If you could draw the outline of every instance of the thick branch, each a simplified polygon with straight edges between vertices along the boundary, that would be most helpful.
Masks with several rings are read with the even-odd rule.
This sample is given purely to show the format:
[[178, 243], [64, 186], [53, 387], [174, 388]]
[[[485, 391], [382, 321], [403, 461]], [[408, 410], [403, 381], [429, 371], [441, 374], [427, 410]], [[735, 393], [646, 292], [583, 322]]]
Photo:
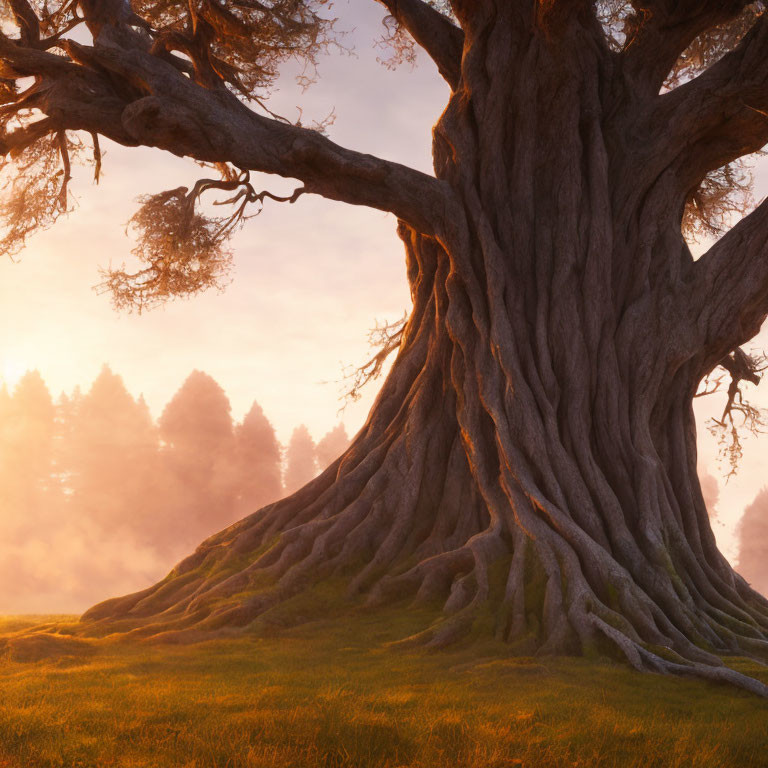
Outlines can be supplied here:
[[694, 277], [687, 305], [688, 320], [693, 327], [697, 345], [703, 353], [705, 373], [717, 364], [731, 351], [757, 334], [768, 313], [768, 201], [764, 201], [754, 212], [747, 216], [717, 242], [693, 266]]
[[193, 82], [171, 64], [150, 54], [132, 33], [105, 26], [91, 48], [71, 42], [64, 44], [72, 60], [20, 47], [6, 38], [0, 40], [0, 57], [19, 75], [42, 75], [46, 81], [31, 105], [57, 121], [59, 129], [80, 130], [101, 134], [121, 144], [152, 146], [207, 162], [228, 162], [238, 167], [302, 180], [307, 191], [348, 203], [368, 206], [393, 213], [422, 232], [433, 233], [440, 227], [448, 197], [447, 186], [432, 177], [402, 165], [340, 147], [318, 132], [259, 115], [244, 105], [226, 89], [207, 89]]
[[664, 167], [675, 167], [683, 193], [694, 190], [706, 174], [743, 156], [758, 151], [768, 142], [768, 15], [763, 15], [733, 52], [729, 53], [697, 78], [659, 97], [653, 119], [657, 132], [656, 149]]
[[34, 45], [40, 41], [40, 24], [37, 16], [27, 1], [28, 0], [9, 0], [9, 4], [15, 20], [18, 26], [21, 40], [27, 45]]
[[464, 41], [464, 33], [445, 16], [421, 0], [378, 0], [386, 7], [397, 23], [407, 30], [419, 46], [424, 49], [436, 64], [441, 75], [455, 91], [459, 81], [462, 52]]
[[635, 0], [633, 4], [635, 13], [627, 22], [627, 41], [623, 57], [624, 69], [637, 88], [650, 97], [656, 96], [681, 55], [698, 36], [711, 28], [732, 21], [752, 0], [684, 0], [678, 3], [667, 0]]

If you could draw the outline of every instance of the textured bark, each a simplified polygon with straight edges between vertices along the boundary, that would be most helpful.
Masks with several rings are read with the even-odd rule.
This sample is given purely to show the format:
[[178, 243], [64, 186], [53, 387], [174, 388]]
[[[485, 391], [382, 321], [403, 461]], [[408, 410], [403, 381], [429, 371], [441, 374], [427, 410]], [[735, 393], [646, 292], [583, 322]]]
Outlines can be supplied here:
[[[409, 641], [440, 647], [468, 633], [482, 610], [492, 607], [497, 636], [550, 654], [614, 648], [638, 669], [694, 675], [735, 684], [765, 696], [767, 687], [724, 666], [720, 655], [768, 656], [768, 602], [735, 573], [717, 549], [698, 482], [692, 399], [700, 380], [725, 354], [757, 331], [768, 306], [768, 260], [760, 259], [768, 219], [762, 211], [753, 214], [697, 265], [679, 232], [689, 175], [682, 184], [676, 152], [658, 152], [659, 115], [671, 101], [627, 86], [627, 64], [607, 49], [586, 3], [559, 4], [565, 18], [535, 18], [519, 3], [485, 3], [469, 9], [455, 3], [465, 34], [461, 71], [449, 104], [435, 129], [435, 180], [432, 213], [400, 221], [414, 306], [398, 356], [364, 427], [343, 456], [308, 486], [211, 538], [156, 587], [94, 607], [83, 617], [87, 631], [170, 638], [248, 624], [272, 606], [321, 579], [342, 575], [351, 593], [374, 605], [389, 600], [441, 601], [446, 618]], [[492, 598], [499, 577], [501, 598]]]

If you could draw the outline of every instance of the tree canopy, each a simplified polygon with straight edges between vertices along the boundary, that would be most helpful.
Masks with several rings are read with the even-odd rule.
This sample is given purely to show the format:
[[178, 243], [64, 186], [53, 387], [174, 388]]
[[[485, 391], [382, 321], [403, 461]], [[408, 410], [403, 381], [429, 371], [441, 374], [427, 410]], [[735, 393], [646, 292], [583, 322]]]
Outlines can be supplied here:
[[[148, 191], [130, 222], [138, 271], [123, 266], [104, 270], [101, 288], [110, 293], [117, 308], [143, 310], [177, 297], [225, 285], [233, 258], [227, 239], [266, 198], [290, 203], [306, 192], [389, 211], [426, 234], [440, 237], [453, 200], [446, 184], [410, 168], [337, 146], [324, 135], [324, 124], [293, 123], [269, 109], [269, 95], [284, 62], [299, 61], [301, 83], [308, 86], [317, 75], [318, 55], [343, 43], [344, 18], [336, 19], [329, 0], [231, 0], [75, 1], [3, 0], [0, 57], [3, 62], [0, 121], [0, 148], [5, 156], [0, 221], [6, 226], [0, 249], [13, 256], [34, 231], [50, 226], [69, 209], [68, 189], [73, 163], [90, 164], [98, 181], [102, 168], [101, 136], [127, 146], [147, 145], [190, 157], [213, 172], [189, 188]], [[762, 59], [764, 2], [677, 3], [615, 0], [543, 2], [511, 3], [518, 13], [529, 5], [543, 31], [565, 24], [574, 14], [594, 17], [595, 41], [617, 56], [637, 98], [657, 101], [650, 122], [671, 127], [688, 148], [674, 168], [685, 190], [682, 229], [689, 237], [720, 235], [753, 206], [750, 158], [768, 141]], [[483, 15], [496, 12], [490, 0], [469, 5], [447, 0], [377, 0], [386, 12], [384, 41], [394, 48], [393, 61], [412, 61], [416, 47], [426, 51], [453, 90], [459, 86], [463, 39]], [[301, 180], [293, 195], [282, 197], [253, 187], [252, 170]], [[203, 195], [224, 192], [222, 215], [212, 216], [200, 206]]]
[[[9, 192], [1, 212], [7, 230], [0, 247], [14, 254], [34, 230], [51, 225], [68, 207], [67, 189], [73, 162], [92, 163], [97, 180], [101, 169], [100, 135], [128, 146], [143, 144], [190, 156], [216, 172], [193, 187], [148, 193], [131, 223], [137, 234], [136, 254], [145, 266], [140, 272], [110, 271], [104, 282], [120, 307], [142, 307], [219, 284], [229, 265], [226, 238], [243, 217], [247, 206], [275, 196], [253, 189], [249, 169], [300, 179], [303, 183], [288, 200], [307, 192], [390, 211], [430, 233], [446, 203], [446, 190], [414, 170], [338, 147], [322, 135], [322, 125], [301, 126], [270, 111], [269, 94], [283, 63], [292, 58], [303, 65], [301, 81], [309, 85], [316, 74], [317, 56], [331, 46], [342, 44], [328, 0], [231, 0], [75, 1], [2, 0], [3, 30], [0, 46], [3, 68], [1, 129], [3, 154], [13, 159], [4, 178]], [[657, 119], [671, 118], [692, 139], [716, 152], [691, 169], [684, 227], [692, 234], [720, 233], [732, 212], [742, 212], [751, 202], [749, 169], [739, 159], [763, 147], [765, 98], [760, 89], [761, 68], [749, 64], [758, 61], [764, 2], [677, 3], [610, 0], [574, 2], [531, 2], [542, 28], [553, 28], [575, 13], [592, 14], [601, 31], [599, 41], [620, 56], [640, 98], [684, 87]], [[379, 0], [389, 13], [385, 22], [396, 60], [412, 59], [414, 46], [424, 48], [452, 88], [458, 85], [464, 29], [494, 7], [489, 1], [470, 5], [444, 0]], [[230, 212], [212, 219], [195, 210], [200, 196], [211, 189], [229, 192]], [[710, 94], [723, 103], [724, 112], [701, 111], [694, 122], [677, 117]], [[247, 147], [228, 142], [243, 130], [253, 136]], [[741, 71], [749, 75], [734, 88], [733, 78]], [[738, 48], [737, 55], [721, 62], [724, 55]], [[723, 141], [711, 140], [720, 128]], [[227, 129], [225, 115], [235, 120]]]

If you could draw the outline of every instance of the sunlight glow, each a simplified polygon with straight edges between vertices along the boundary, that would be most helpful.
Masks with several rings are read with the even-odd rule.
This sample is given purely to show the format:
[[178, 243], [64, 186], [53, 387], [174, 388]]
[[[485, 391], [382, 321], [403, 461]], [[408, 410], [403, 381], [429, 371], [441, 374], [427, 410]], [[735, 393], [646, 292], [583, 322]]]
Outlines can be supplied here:
[[0, 378], [10, 392], [13, 390], [18, 382], [27, 371], [28, 367], [25, 361], [18, 357], [4, 356], [2, 362], [0, 369]]

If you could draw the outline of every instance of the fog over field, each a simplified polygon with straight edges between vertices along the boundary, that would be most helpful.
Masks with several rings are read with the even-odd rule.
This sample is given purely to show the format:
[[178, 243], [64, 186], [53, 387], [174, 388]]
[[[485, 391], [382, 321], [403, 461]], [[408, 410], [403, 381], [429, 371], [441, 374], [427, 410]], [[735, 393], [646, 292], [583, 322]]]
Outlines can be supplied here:
[[38, 372], [24, 375], [12, 393], [0, 388], [0, 613], [78, 612], [107, 597], [144, 588], [158, 580], [208, 536], [306, 484], [348, 446], [349, 439], [341, 422], [316, 442], [304, 424], [297, 425], [289, 443], [282, 447], [267, 416], [256, 401], [238, 423], [233, 420], [228, 396], [214, 379], [202, 371], [192, 371], [155, 421], [143, 399], [130, 395], [120, 377], [105, 366], [87, 391], [61, 395], [55, 402]]

